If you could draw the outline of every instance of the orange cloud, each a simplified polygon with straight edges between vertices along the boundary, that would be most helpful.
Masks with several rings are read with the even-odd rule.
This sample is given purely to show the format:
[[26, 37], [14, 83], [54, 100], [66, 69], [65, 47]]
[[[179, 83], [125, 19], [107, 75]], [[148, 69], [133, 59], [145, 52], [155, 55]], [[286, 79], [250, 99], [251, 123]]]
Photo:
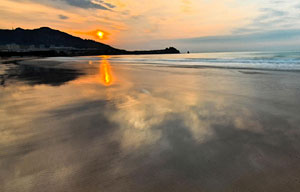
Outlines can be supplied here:
[[[88, 31], [74, 31], [71, 33], [76, 34], [84, 38], [88, 39], [92, 39], [98, 41], [110, 39], [109, 38], [110, 33], [108, 31], [101, 29], [94, 29], [96, 30]], [[103, 33], [102, 38], [99, 38], [99, 32]]]
[[[232, 30], [246, 25], [252, 21], [251, 19], [256, 18], [258, 14], [258, 8], [248, 3], [239, 3], [234, 0], [176, 0], [172, 1], [150, 0], [143, 0], [139, 1], [133, 0], [111, 0], [110, 3], [115, 6], [112, 12], [99, 9], [86, 9], [74, 6], [63, 4], [59, 7], [60, 1], [51, 1], [50, 5], [40, 4], [32, 0], [21, 1], [5, 0], [1, 0], [0, 10], [1, 14], [0, 24], [0, 28], [22, 27], [25, 28], [35, 28], [43, 26], [47, 26], [79, 36], [83, 38], [104, 42], [120, 48], [130, 48], [133, 44], [137, 45], [139, 44], [142, 49], [145, 44], [158, 39], [168, 39], [230, 34]], [[98, 31], [104, 31], [104, 37], [101, 41], [97, 35]], [[60, 15], [63, 15], [67, 19], [61, 19]]]

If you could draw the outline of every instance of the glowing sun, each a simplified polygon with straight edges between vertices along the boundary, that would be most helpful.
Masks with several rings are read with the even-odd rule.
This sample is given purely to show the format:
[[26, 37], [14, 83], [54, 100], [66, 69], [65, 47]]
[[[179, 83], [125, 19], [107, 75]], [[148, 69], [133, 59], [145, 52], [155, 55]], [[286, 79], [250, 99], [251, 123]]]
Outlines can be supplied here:
[[99, 32], [98, 30], [97, 35], [100, 39], [103, 39], [104, 35], [104, 32], [100, 31]]

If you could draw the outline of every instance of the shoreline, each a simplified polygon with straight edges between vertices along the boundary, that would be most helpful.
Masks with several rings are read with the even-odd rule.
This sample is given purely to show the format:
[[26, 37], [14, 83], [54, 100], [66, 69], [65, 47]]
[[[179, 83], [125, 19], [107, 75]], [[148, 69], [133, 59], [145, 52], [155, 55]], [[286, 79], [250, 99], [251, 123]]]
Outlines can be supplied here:
[[17, 56], [22, 57], [26, 56], [45, 57], [61, 57], [86, 56], [107, 55], [146, 55], [161, 54], [159, 55], [168, 54], [180, 54], [180, 51], [173, 47], [169, 47], [169, 48], [158, 50], [143, 50], [137, 51], [117, 50], [87, 50], [81, 49], [75, 50], [77, 49], [65, 50], [50, 50], [30, 51], [12, 51], [2, 52], [0, 50], [0, 57], [10, 57]]

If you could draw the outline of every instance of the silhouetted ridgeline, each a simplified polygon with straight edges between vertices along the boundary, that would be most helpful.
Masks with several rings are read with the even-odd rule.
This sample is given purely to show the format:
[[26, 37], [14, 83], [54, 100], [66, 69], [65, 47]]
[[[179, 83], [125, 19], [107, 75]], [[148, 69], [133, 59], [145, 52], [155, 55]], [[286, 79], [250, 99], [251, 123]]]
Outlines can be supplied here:
[[172, 47], [161, 50], [141, 51], [128, 51], [114, 48], [108, 45], [91, 40], [85, 40], [78, 37], [73, 36], [63, 32], [46, 27], [42, 27], [42, 28], [30, 30], [26, 30], [19, 28], [12, 30], [0, 30], [0, 56], [70, 56], [93, 55], [98, 55], [135, 54], [165, 54], [180, 53], [178, 50]]

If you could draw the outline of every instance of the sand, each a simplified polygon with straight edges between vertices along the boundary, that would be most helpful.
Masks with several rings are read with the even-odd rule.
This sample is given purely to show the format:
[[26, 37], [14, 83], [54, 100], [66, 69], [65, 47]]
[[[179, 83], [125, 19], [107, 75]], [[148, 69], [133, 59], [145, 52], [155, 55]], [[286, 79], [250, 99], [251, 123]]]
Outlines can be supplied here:
[[30, 67], [30, 61], [17, 67], [12, 65], [1, 66], [1, 76], [7, 78], [0, 88], [0, 192], [48, 192], [70, 191], [74, 192], [101, 191], [111, 192], [120, 191], [202, 191], [206, 192], [217, 191], [273, 191], [300, 191], [300, 72], [263, 71], [247, 70], [173, 67], [161, 66], [118, 64], [104, 58], [101, 62], [81, 60], [77, 62], [65, 61], [59, 63], [46, 61], [34, 61]]

